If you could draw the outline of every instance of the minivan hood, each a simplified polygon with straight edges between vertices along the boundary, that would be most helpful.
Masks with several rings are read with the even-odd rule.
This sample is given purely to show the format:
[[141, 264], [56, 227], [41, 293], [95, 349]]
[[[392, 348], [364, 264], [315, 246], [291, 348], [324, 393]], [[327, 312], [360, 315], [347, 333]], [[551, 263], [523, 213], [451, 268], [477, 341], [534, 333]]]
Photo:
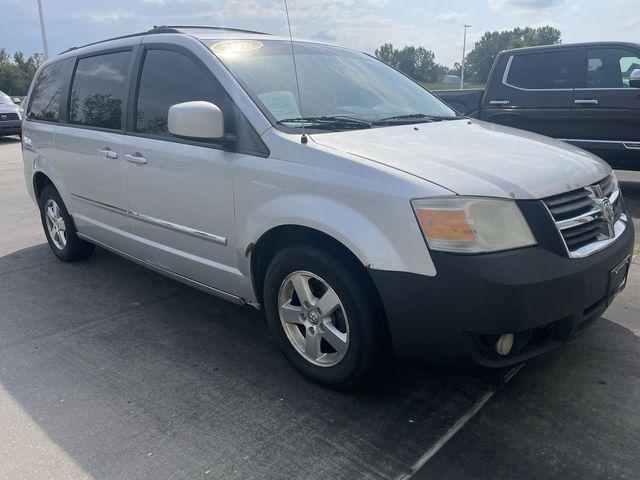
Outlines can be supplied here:
[[368, 159], [419, 177], [462, 195], [505, 197], [521, 199], [542, 198], [572, 190], [597, 182], [610, 173], [610, 167], [594, 155], [565, 143], [532, 133], [480, 121], [463, 119], [462, 120], [326, 133], [311, 136], [315, 143]]

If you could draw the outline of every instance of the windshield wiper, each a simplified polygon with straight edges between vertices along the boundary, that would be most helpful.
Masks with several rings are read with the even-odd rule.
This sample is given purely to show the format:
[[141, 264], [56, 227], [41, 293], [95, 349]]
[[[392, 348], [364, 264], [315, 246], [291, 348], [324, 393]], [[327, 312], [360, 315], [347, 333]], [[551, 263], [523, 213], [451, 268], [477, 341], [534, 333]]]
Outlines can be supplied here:
[[412, 121], [416, 120], [423, 121], [434, 122], [448, 120], [456, 120], [462, 118], [457, 116], [446, 116], [430, 115], [419, 113], [415, 113], [413, 114], [406, 114], [393, 116], [380, 119], [373, 122], [374, 125], [377, 125], [389, 123], [399, 123], [405, 121]]
[[290, 124], [311, 124], [307, 128], [318, 129], [354, 129], [371, 128], [372, 123], [368, 121], [346, 116], [320, 116], [316, 117], [301, 117], [281, 120], [277, 122], [279, 125]]

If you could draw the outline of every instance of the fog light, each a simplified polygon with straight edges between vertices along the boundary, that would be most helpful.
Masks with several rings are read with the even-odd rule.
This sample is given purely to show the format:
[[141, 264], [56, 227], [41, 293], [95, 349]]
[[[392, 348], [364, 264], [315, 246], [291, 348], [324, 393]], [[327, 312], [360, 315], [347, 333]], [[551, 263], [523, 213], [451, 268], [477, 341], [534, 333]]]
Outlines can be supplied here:
[[511, 351], [513, 347], [514, 341], [514, 335], [510, 333], [506, 334], [502, 334], [496, 343], [495, 348], [496, 351], [499, 355], [504, 356], [508, 355]]

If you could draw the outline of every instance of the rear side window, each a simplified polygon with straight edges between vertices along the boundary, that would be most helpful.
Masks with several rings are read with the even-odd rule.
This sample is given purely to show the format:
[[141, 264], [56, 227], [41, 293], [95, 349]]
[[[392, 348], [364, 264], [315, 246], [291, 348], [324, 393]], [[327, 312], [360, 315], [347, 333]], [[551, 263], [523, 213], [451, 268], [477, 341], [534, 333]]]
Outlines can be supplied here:
[[104, 54], [80, 59], [77, 65], [72, 84], [69, 114], [70, 123], [102, 128], [118, 130], [123, 127], [123, 109], [125, 104], [128, 86], [128, 76], [131, 51]]
[[[175, 104], [191, 101], [208, 101], [214, 103], [224, 110], [224, 92], [211, 75], [208, 75], [194, 63], [191, 59], [180, 53], [168, 50], [150, 50], [146, 52], [141, 75], [136, 108], [136, 131], [147, 134], [154, 135], [169, 136], [167, 121], [169, 107]], [[225, 119], [232, 120], [228, 114]]]
[[60, 118], [60, 104], [63, 97], [65, 61], [59, 61], [44, 67], [40, 72], [35, 80], [27, 113], [27, 118], [31, 120], [36, 120], [54, 122], [59, 122]]
[[640, 69], [640, 56], [626, 50], [618, 49], [596, 49], [587, 51], [586, 76], [586, 88], [630, 88], [629, 78], [632, 71], [636, 69]]
[[571, 63], [573, 58], [569, 51], [559, 51], [557, 52], [551, 52], [521, 55], [517, 55], [512, 58], [510, 68], [508, 74], [507, 83], [512, 86], [528, 89], [568, 89], [573, 88]]

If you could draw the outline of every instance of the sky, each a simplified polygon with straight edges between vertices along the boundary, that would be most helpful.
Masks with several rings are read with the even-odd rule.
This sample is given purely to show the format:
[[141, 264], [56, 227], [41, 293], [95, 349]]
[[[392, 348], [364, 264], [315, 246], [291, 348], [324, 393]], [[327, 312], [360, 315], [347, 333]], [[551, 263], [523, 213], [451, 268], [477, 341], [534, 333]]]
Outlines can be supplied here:
[[[616, 40], [640, 42], [640, 0], [361, 0], [288, 0], [294, 37], [318, 39], [372, 53], [383, 43], [390, 42], [399, 48], [408, 45], [423, 46], [434, 51], [438, 64], [451, 65], [461, 59], [464, 25], [469, 23], [468, 38], [469, 49], [487, 30], [502, 30], [516, 27], [552, 25], [562, 31], [563, 43], [587, 41]], [[286, 34], [287, 26], [283, 0], [42, 0], [50, 53], [54, 55], [70, 47], [121, 35], [149, 29], [154, 25], [172, 24], [211, 25], [252, 29], [277, 34]], [[11, 52], [20, 50], [27, 54], [43, 51], [36, 0], [0, 0], [0, 16], [3, 20], [0, 32], [0, 46]]]

